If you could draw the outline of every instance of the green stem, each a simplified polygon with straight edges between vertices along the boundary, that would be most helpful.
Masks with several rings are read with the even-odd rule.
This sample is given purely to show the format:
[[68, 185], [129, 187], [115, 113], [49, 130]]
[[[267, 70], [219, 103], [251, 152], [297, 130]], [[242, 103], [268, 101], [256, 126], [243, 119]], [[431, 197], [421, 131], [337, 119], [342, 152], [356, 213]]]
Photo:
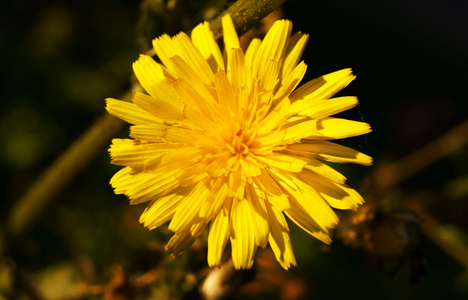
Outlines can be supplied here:
[[266, 16], [280, 7], [286, 0], [238, 0], [216, 18], [210, 22], [211, 29], [216, 37], [220, 36], [222, 33], [221, 17], [225, 14], [230, 14], [238, 34], [241, 35], [259, 23]]
[[[89, 129], [66, 150], [37, 180], [16, 203], [9, 215], [7, 222], [8, 235], [15, 238], [21, 236], [32, 224], [54, 197], [66, 187], [71, 180], [87, 167], [89, 163], [100, 151], [106, 147], [113, 136], [124, 128], [125, 122], [112, 116], [107, 114], [102, 114]], [[129, 94], [125, 98], [130, 99]]]
[[466, 120], [441, 136], [401, 159], [378, 169], [373, 175], [376, 189], [379, 193], [384, 194], [406, 179], [409, 178], [427, 167], [443, 158], [444, 158], [457, 151], [468, 144], [468, 120]]
[[422, 229], [426, 235], [428, 237], [446, 253], [461, 264], [468, 269], [468, 248], [466, 244], [443, 225], [439, 223], [436, 219], [429, 214], [421, 204], [421, 200], [419, 199], [408, 201], [408, 206], [416, 212], [423, 221], [422, 225]]

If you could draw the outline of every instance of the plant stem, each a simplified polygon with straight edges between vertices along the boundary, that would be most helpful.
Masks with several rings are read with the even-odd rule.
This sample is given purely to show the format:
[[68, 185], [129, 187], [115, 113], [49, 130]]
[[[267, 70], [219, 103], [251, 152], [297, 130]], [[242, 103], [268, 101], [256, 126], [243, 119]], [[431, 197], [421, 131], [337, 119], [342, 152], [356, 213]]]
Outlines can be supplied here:
[[406, 179], [416, 174], [430, 165], [464, 147], [468, 142], [468, 119], [441, 136], [403, 158], [386, 165], [378, 170], [373, 174], [374, 180], [375, 178], [376, 189], [379, 193], [384, 194]]
[[[16, 203], [9, 215], [7, 223], [8, 234], [14, 238], [21, 236], [31, 225], [53, 198], [56, 195], [66, 187], [69, 182], [88, 166], [89, 162], [103, 149], [106, 147], [110, 139], [118, 132], [124, 128], [125, 122], [115, 117], [108, 114], [102, 114], [89, 129], [66, 150], [36, 181]], [[131, 98], [128, 94], [125, 98]]]
[[230, 14], [233, 20], [234, 25], [239, 35], [244, 33], [257, 24], [266, 16], [280, 7], [286, 0], [239, 0], [234, 3], [215, 19], [210, 22], [210, 27], [215, 37], [219, 37], [222, 33], [221, 19], [224, 14]]
[[466, 244], [464, 244], [462, 240], [451, 232], [447, 227], [439, 223], [432, 215], [428, 213], [418, 200], [408, 201], [408, 206], [415, 211], [422, 220], [423, 220], [422, 229], [427, 237], [429, 238], [445, 252], [455, 260], [468, 269], [468, 248]]

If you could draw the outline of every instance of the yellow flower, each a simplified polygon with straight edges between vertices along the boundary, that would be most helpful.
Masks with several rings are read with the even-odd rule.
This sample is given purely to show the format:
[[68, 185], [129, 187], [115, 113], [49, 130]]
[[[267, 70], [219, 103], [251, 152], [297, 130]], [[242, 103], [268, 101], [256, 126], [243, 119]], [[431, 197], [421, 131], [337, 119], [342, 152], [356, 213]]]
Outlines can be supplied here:
[[134, 125], [130, 129], [131, 139], [114, 139], [110, 149], [113, 164], [125, 166], [110, 179], [115, 193], [128, 195], [131, 205], [151, 201], [139, 220], [150, 230], [169, 222], [169, 228], [174, 234], [165, 248], [176, 255], [189, 247], [210, 224], [207, 261], [210, 266], [219, 265], [226, 245], [230, 241], [234, 266], [238, 269], [246, 269], [252, 266], [257, 247], [264, 247], [269, 243], [279, 263], [285, 270], [296, 263], [291, 244], [286, 216], [308, 233], [326, 243], [330, 243], [329, 231], [337, 224], [338, 219], [333, 209], [355, 209], [364, 201], [359, 194], [344, 183], [347, 178], [321, 161], [346, 162], [371, 165], [371, 157], [349, 148], [327, 141], [370, 133], [370, 127], [366, 123], [330, 117], [335, 114], [353, 107], [359, 102], [356, 97], [329, 98], [349, 84], [355, 77], [349, 68], [311, 80], [295, 90], [305, 73], [307, 64], [299, 61], [308, 38], [307, 34], [299, 32], [291, 36], [292, 22], [285, 20], [276, 21], [263, 40], [253, 39], [244, 54], [229, 14], [222, 18], [224, 37], [224, 53], [218, 46], [207, 22], [198, 25], [189, 37], [182, 32], [172, 38], [165, 34], [153, 41], [154, 50], [162, 63], [158, 63], [146, 55], [141, 55], [133, 66], [136, 77], [149, 95], [136, 91], [131, 103], [107, 98], [107, 110], [112, 114]]

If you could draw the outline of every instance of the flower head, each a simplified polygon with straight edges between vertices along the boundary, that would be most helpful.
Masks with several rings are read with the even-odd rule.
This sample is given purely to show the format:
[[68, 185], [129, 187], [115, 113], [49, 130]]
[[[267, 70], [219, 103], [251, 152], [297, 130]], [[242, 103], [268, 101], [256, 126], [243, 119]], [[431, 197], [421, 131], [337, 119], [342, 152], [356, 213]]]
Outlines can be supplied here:
[[224, 36], [224, 52], [219, 49], [207, 22], [198, 25], [189, 37], [182, 32], [172, 38], [165, 34], [152, 42], [160, 63], [142, 54], [133, 66], [136, 77], [148, 94], [136, 92], [131, 103], [107, 98], [107, 111], [132, 124], [129, 135], [134, 139], [114, 139], [110, 149], [113, 164], [124, 166], [110, 181], [116, 193], [128, 195], [131, 204], [150, 202], [139, 221], [152, 230], [166, 223], [174, 234], [165, 248], [177, 255], [189, 247], [209, 225], [208, 248], [208, 265], [219, 265], [226, 245], [230, 241], [234, 266], [239, 269], [252, 267], [257, 247], [264, 247], [269, 243], [279, 263], [286, 269], [295, 263], [286, 216], [308, 233], [326, 243], [330, 242], [329, 231], [337, 224], [338, 219], [333, 209], [356, 209], [363, 201], [360, 195], [345, 184], [346, 178], [321, 161], [347, 162], [369, 165], [373, 162], [369, 156], [329, 141], [369, 133], [370, 127], [366, 123], [330, 117], [335, 114], [353, 107], [359, 102], [356, 97], [329, 98], [348, 85], [354, 78], [350, 69], [341, 70], [310, 81], [295, 90], [305, 73], [307, 64], [299, 61], [308, 38], [306, 34], [299, 32], [291, 36], [292, 22], [285, 20], [276, 21], [263, 40], [253, 39], [245, 52], [240, 47], [238, 38], [230, 16], [226, 15], [222, 20]]

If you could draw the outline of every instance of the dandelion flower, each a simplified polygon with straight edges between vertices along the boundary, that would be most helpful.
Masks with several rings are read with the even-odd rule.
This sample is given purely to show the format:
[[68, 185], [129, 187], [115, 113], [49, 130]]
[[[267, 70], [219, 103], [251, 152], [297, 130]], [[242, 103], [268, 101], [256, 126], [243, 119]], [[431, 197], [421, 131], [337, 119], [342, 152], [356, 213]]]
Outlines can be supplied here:
[[150, 202], [139, 220], [150, 230], [167, 223], [170, 231], [175, 232], [165, 248], [177, 256], [189, 247], [209, 225], [207, 261], [210, 266], [219, 265], [226, 245], [230, 241], [233, 263], [236, 269], [249, 269], [253, 264], [256, 250], [269, 244], [281, 266], [286, 269], [296, 264], [291, 243], [287, 217], [308, 233], [325, 243], [330, 243], [330, 230], [337, 224], [338, 219], [333, 209], [355, 209], [364, 201], [357, 192], [345, 184], [345, 177], [322, 161], [369, 165], [373, 162], [369, 156], [329, 141], [370, 133], [369, 124], [329, 116], [354, 107], [358, 102], [357, 97], [331, 97], [350, 83], [355, 77], [350, 69], [341, 70], [309, 81], [296, 90], [306, 71], [306, 63], [299, 61], [308, 38], [307, 34], [299, 32], [291, 36], [292, 22], [285, 20], [276, 21], [263, 40], [253, 39], [245, 52], [240, 47], [239, 40], [230, 16], [226, 15], [222, 18], [224, 49], [222, 53], [207, 22], [198, 25], [192, 32], [190, 37], [183, 33], [173, 36], [163, 35], [152, 42], [160, 64], [147, 55], [143, 55], [132, 65], [137, 79], [148, 94], [136, 92], [131, 103], [107, 98], [108, 112], [130, 123], [130, 139], [114, 139], [110, 149], [113, 164], [126, 166], [115, 174], [110, 182], [116, 194], [126, 194], [130, 199], [130, 204]]

